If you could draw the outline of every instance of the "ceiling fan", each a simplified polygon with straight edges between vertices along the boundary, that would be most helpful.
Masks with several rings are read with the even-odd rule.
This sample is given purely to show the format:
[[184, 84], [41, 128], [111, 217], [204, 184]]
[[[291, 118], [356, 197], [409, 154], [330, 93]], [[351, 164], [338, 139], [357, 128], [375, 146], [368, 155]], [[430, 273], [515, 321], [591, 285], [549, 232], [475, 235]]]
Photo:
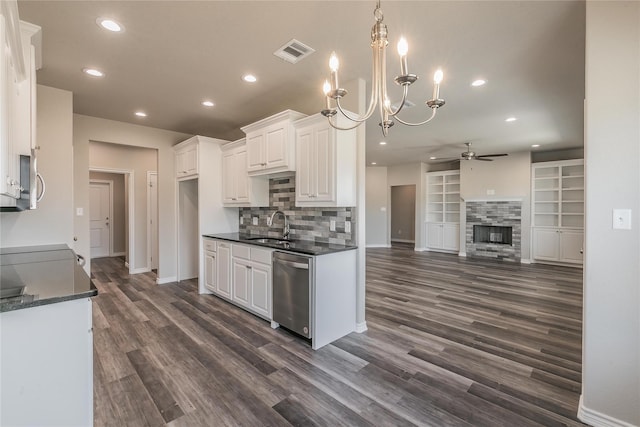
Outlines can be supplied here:
[[497, 157], [508, 156], [508, 154], [504, 153], [499, 154], [479, 155], [473, 151], [471, 151], [471, 142], [464, 143], [467, 147], [467, 151], [462, 153], [461, 154], [461, 159], [466, 160], [473, 160], [490, 161], [494, 161], [489, 157]]

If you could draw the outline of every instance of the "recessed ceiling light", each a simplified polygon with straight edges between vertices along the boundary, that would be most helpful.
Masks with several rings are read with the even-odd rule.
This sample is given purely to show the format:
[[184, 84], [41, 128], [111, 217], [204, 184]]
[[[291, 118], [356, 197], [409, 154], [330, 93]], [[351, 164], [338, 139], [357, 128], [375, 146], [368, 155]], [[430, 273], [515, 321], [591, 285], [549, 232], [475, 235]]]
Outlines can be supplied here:
[[243, 76], [243, 80], [250, 83], [253, 83], [257, 81], [257, 79], [254, 75], [250, 74], [247, 74]]
[[377, 163], [375, 162], [371, 162], [371, 165], [377, 165]]
[[432, 160], [436, 160], [438, 158], [434, 156], [432, 156], [428, 159]]
[[384, 141], [382, 141], [378, 144], [382, 145], [386, 145], [388, 143]]
[[541, 147], [540, 146], [540, 144], [534, 144], [530, 147], [535, 148]]
[[94, 77], [103, 77], [105, 74], [99, 70], [91, 68], [84, 68], [83, 71], [84, 73]]
[[513, 122], [517, 120], [517, 118], [515, 117], [510, 117], [506, 119], [505, 118], [505, 122]]
[[147, 114], [145, 112], [141, 111], [137, 111], [136, 113], [135, 111], [135, 115], [139, 117], [147, 117]]
[[96, 19], [96, 23], [103, 28], [110, 31], [115, 32], [122, 32], [124, 31], [124, 27], [119, 23], [111, 19], [107, 18], [101, 18], [103, 17]]
[[213, 107], [214, 105], [215, 104], [211, 101], [207, 100], [202, 102], [202, 105], [206, 107]]
[[478, 80], [474, 80], [471, 84], [472, 86], [477, 87], [482, 86], [486, 84], [486, 80], [480, 79], [476, 79]]

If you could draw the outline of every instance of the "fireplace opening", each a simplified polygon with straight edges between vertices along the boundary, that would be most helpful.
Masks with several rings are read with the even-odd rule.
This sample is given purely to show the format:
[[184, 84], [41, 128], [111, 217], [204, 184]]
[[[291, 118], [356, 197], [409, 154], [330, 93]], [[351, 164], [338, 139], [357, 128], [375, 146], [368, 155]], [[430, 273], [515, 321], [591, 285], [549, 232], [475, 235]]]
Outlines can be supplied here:
[[512, 227], [506, 226], [496, 226], [474, 225], [473, 228], [473, 243], [486, 243], [510, 245], [512, 244]]

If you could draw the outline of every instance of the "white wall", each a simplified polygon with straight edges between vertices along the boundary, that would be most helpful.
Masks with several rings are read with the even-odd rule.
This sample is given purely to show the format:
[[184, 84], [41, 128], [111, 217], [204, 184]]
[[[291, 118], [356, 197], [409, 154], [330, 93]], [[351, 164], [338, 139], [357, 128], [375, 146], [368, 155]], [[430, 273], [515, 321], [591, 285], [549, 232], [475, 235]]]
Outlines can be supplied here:
[[[425, 245], [424, 238], [424, 178], [426, 170], [426, 165], [422, 163], [399, 165], [388, 167], [388, 173], [387, 178], [388, 182], [387, 193], [388, 206], [391, 206], [391, 194], [390, 187], [402, 185], [415, 185], [416, 190], [415, 239], [415, 249], [423, 249]], [[390, 230], [390, 220], [388, 222], [388, 230]]]
[[[475, 161], [460, 161], [460, 195], [463, 200], [475, 198], [479, 199], [522, 198], [522, 225], [521, 256], [523, 260], [528, 260], [531, 256], [530, 250], [531, 240], [530, 200], [531, 186], [531, 164], [529, 151], [520, 153], [512, 153], [505, 157], [496, 157], [493, 162]], [[465, 243], [466, 215], [465, 216], [466, 203], [461, 201], [460, 236], [460, 251], [464, 253]]]
[[[175, 235], [176, 189], [173, 145], [188, 138], [190, 135], [120, 122], [75, 114], [73, 118], [73, 138], [74, 178], [73, 182], [74, 208], [81, 207], [87, 212], [89, 208], [88, 190], [89, 186], [89, 141], [96, 141], [158, 149], [158, 215], [159, 237], [159, 258], [158, 279], [176, 276], [176, 246]], [[75, 217], [74, 228], [78, 240], [75, 244], [76, 252], [89, 254], [89, 217], [85, 215]], [[89, 271], [89, 262], [84, 268]]]
[[[0, 246], [5, 247], [65, 243], [73, 248], [73, 194], [70, 190], [73, 184], [72, 92], [37, 85], [37, 145], [41, 147], [38, 153], [38, 168], [46, 182], [46, 193], [37, 210], [22, 212], [6, 212], [0, 214]], [[88, 248], [80, 253], [89, 255]]]
[[[583, 328], [583, 365], [582, 395], [579, 415], [583, 421], [595, 426], [640, 426], [640, 66], [640, 2], [588, 1], [586, 9], [586, 82], [585, 123], [586, 211]], [[612, 211], [617, 208], [632, 209], [631, 230], [612, 230]]]
[[388, 200], [387, 167], [366, 167], [366, 247], [389, 247], [388, 223], [388, 210], [389, 212]]
[[134, 234], [133, 240], [135, 251], [129, 254], [129, 261], [133, 271], [142, 271], [147, 269], [147, 225], [148, 221], [147, 210], [147, 171], [156, 171], [158, 154], [157, 149], [142, 148], [102, 142], [90, 141], [89, 146], [89, 169], [115, 169], [133, 171], [134, 202], [133, 206], [134, 218], [133, 226]]

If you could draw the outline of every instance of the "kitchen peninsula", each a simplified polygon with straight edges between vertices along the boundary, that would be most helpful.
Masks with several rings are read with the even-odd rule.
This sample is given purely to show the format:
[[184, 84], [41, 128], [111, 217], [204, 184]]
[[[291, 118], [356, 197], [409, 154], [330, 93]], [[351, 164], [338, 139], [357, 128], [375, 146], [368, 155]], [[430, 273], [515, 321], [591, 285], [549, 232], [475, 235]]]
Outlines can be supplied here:
[[0, 369], [0, 425], [93, 425], [93, 346], [91, 297], [97, 295], [97, 290], [78, 262], [76, 255], [66, 244], [35, 246], [0, 249], [1, 278], [0, 283], [0, 328], [1, 332]]
[[305, 240], [290, 240], [240, 233], [203, 235], [205, 276], [200, 289], [200, 293], [212, 293], [271, 322], [272, 328], [282, 326], [310, 340], [313, 349], [317, 349], [355, 330], [356, 326], [356, 247], [350, 245], [322, 243]]

